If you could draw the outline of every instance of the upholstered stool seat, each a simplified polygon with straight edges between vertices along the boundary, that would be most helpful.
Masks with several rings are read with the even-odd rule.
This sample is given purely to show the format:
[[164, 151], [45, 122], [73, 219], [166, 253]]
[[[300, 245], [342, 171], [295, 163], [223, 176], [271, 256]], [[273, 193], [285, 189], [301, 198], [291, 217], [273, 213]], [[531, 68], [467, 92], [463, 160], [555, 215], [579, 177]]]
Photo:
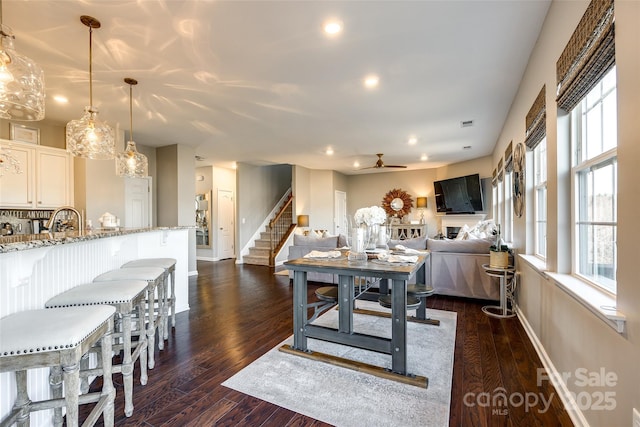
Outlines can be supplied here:
[[[164, 269], [159, 267], [135, 267], [137, 268], [116, 269], [103, 273], [94, 278], [94, 282], [125, 280], [142, 280], [148, 283], [146, 294], [147, 316], [148, 368], [152, 370], [155, 366], [154, 350], [155, 340], [155, 334], [158, 330], [158, 349], [164, 350], [163, 330], [165, 309], [163, 305], [164, 299]], [[157, 293], [157, 317], [156, 314], [156, 291]]]
[[[175, 290], [175, 273], [176, 259], [172, 258], [144, 258], [127, 262], [121, 266], [121, 268], [144, 267], [159, 267], [165, 270], [164, 282], [165, 288], [165, 306], [167, 310], [170, 310], [171, 322], [171, 327], [175, 329], [175, 305], [176, 301]], [[169, 330], [168, 323], [169, 312], [165, 313], [164, 336], [164, 340], [168, 339]]]
[[[407, 310], [411, 310], [416, 309], [420, 306], [420, 301], [418, 298], [411, 296], [407, 296]], [[392, 295], [383, 295], [379, 297], [378, 301], [381, 306], [387, 308], [392, 308]]]
[[[15, 313], [0, 319], [0, 372], [14, 372], [16, 379], [16, 399], [12, 410], [6, 418], [2, 421], [1, 425], [29, 425], [29, 417], [31, 412], [47, 409], [54, 409], [54, 423], [58, 426], [62, 425], [62, 407], [66, 408], [66, 425], [70, 427], [78, 426], [78, 404], [96, 403], [83, 425], [94, 425], [102, 414], [105, 426], [114, 426], [114, 404], [115, 392], [112, 381], [111, 363], [113, 318], [116, 308], [109, 306], [94, 306], [31, 310]], [[101, 374], [103, 378], [101, 391], [87, 394], [80, 398], [78, 394], [80, 378], [80, 359], [95, 345], [99, 345], [101, 352], [101, 366], [98, 372], [94, 370], [82, 374], [92, 375]], [[30, 401], [27, 388], [27, 369], [50, 367], [50, 385], [53, 399], [35, 402]], [[63, 385], [65, 390], [63, 399]]]
[[[96, 282], [77, 286], [52, 298], [45, 303], [46, 308], [100, 305], [104, 304], [113, 306], [121, 320], [120, 325], [113, 334], [114, 342], [113, 349], [117, 354], [121, 349], [123, 352], [122, 363], [112, 366], [112, 373], [121, 373], [123, 377], [125, 400], [124, 412], [127, 417], [131, 416], [133, 412], [133, 374], [135, 361], [140, 360], [140, 383], [144, 385], [147, 383], [147, 339], [144, 326], [146, 292], [148, 285], [146, 281], [140, 280], [120, 280], [114, 281]], [[132, 315], [135, 311], [139, 320], [133, 333], [139, 337], [138, 342], [132, 342]]]

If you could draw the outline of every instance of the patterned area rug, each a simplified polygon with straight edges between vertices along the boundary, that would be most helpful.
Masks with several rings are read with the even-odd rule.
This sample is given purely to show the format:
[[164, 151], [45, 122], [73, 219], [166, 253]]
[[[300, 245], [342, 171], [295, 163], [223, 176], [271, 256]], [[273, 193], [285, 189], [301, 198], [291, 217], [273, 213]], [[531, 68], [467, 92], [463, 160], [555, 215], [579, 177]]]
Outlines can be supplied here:
[[[456, 326], [456, 313], [437, 310], [427, 310], [427, 316], [441, 321], [440, 326], [435, 326], [409, 322], [407, 331], [408, 345], [408, 366], [411, 373], [428, 377], [428, 385], [426, 389], [394, 381], [282, 352], [277, 349], [284, 343], [292, 344], [293, 338], [289, 338], [223, 383], [227, 387], [336, 426], [419, 426], [423, 427], [448, 426]], [[391, 356], [313, 339], [308, 339], [308, 349], [390, 368]], [[354, 314], [354, 328], [356, 332], [390, 337], [391, 319], [361, 314]], [[338, 320], [338, 310], [331, 309], [316, 320], [315, 324], [336, 327]], [[389, 311], [372, 302], [358, 301], [357, 308], [381, 311]]]

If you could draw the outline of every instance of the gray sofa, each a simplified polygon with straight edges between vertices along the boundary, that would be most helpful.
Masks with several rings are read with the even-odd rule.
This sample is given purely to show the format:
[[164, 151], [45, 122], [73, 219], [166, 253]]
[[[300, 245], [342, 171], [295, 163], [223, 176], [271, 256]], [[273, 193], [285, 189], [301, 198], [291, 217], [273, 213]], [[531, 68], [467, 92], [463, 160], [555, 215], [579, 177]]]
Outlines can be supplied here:
[[[326, 251], [346, 246], [347, 242], [345, 235], [318, 237], [313, 234], [308, 235], [294, 234], [293, 239], [293, 245], [289, 246], [289, 250], [287, 259], [289, 260], [301, 258], [313, 250]], [[307, 276], [308, 281], [337, 284], [338, 279], [337, 275], [322, 273], [310, 272]], [[293, 272], [289, 269], [289, 277], [293, 279]]]
[[[389, 247], [394, 249], [396, 245], [402, 245], [407, 248], [422, 250], [428, 249], [431, 253], [427, 265], [427, 277], [430, 284], [434, 287], [437, 294], [489, 300], [499, 300], [499, 285], [496, 279], [492, 278], [486, 274], [481, 265], [489, 263], [489, 248], [493, 243], [495, 239], [446, 240], [428, 239], [426, 236], [412, 239], [389, 241]], [[326, 251], [344, 246], [346, 242], [343, 236], [320, 238], [308, 236], [294, 235], [294, 245], [289, 247], [288, 260], [302, 257], [313, 250]], [[337, 284], [337, 276], [332, 274], [314, 273], [309, 273], [308, 280], [317, 282]], [[288, 277], [292, 278], [293, 274], [290, 270]]]

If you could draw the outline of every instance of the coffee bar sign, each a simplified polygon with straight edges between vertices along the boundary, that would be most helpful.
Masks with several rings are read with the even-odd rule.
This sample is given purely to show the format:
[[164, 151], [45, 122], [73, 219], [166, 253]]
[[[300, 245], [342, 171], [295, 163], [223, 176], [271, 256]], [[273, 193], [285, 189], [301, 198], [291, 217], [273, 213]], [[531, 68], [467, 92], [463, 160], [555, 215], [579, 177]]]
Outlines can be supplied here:
[[36, 144], [40, 144], [40, 129], [19, 124], [14, 123], [10, 123], [10, 138], [11, 140], [29, 143]]

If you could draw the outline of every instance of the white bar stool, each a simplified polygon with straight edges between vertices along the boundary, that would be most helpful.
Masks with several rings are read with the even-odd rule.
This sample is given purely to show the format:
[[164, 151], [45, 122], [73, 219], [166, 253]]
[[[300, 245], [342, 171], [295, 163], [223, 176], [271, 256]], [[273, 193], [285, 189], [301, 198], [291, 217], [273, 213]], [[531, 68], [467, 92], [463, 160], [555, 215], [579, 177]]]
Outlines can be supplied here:
[[[146, 300], [147, 312], [148, 368], [152, 370], [155, 366], [154, 350], [156, 329], [158, 332], [158, 348], [163, 351], [164, 347], [163, 332], [164, 318], [163, 314], [165, 310], [163, 306], [164, 296], [164, 288], [163, 283], [164, 273], [164, 269], [157, 267], [136, 267], [138, 268], [117, 269], [106, 272], [94, 278], [94, 282], [98, 282], [124, 280], [141, 280], [147, 282]], [[158, 314], [156, 317], [156, 291], [158, 295], [157, 302], [157, 310]]]
[[[171, 324], [172, 328], [175, 328], [175, 305], [176, 301], [175, 290], [175, 273], [176, 259], [172, 258], [145, 258], [141, 259], [130, 261], [122, 265], [121, 268], [146, 267], [159, 267], [165, 269], [164, 285], [165, 283], [165, 305], [171, 314]], [[169, 332], [168, 321], [168, 313], [165, 314], [164, 335], [164, 340], [168, 339]], [[170, 286], [168, 283], [170, 278]]]
[[[119, 280], [121, 281], [97, 282], [77, 286], [52, 298], [45, 303], [45, 308], [104, 305], [114, 306], [117, 315], [121, 321], [116, 323], [116, 329], [113, 334], [114, 342], [112, 349], [116, 354], [123, 350], [122, 364], [112, 364], [112, 373], [121, 373], [123, 377], [125, 404], [124, 412], [127, 417], [131, 416], [134, 408], [133, 401], [133, 374], [135, 362], [140, 358], [140, 384], [145, 385], [148, 379], [147, 370], [147, 340], [144, 321], [146, 292], [148, 285], [146, 281], [138, 280]], [[136, 311], [138, 320], [135, 331], [133, 330], [131, 316]], [[139, 336], [139, 340], [132, 343], [132, 335]]]
[[[13, 408], [9, 415], [0, 423], [4, 426], [16, 423], [20, 426], [28, 426], [31, 412], [49, 409], [54, 409], [54, 425], [62, 426], [62, 408], [66, 407], [66, 426], [71, 427], [78, 427], [78, 405], [97, 402], [83, 425], [93, 426], [102, 414], [105, 426], [114, 426], [114, 407], [115, 391], [112, 381], [112, 337], [114, 308], [110, 306], [96, 306], [94, 307], [75, 307], [51, 309], [29, 310], [12, 314], [0, 319], [0, 372], [15, 372], [17, 395]], [[81, 359], [93, 345], [101, 346], [101, 367], [99, 371], [91, 370], [82, 374], [103, 376], [103, 383], [101, 391], [79, 396], [80, 364]], [[50, 381], [53, 399], [42, 401], [32, 402], [29, 398], [27, 387], [27, 369], [47, 367], [51, 368]], [[65, 390], [63, 399], [63, 385]]]

